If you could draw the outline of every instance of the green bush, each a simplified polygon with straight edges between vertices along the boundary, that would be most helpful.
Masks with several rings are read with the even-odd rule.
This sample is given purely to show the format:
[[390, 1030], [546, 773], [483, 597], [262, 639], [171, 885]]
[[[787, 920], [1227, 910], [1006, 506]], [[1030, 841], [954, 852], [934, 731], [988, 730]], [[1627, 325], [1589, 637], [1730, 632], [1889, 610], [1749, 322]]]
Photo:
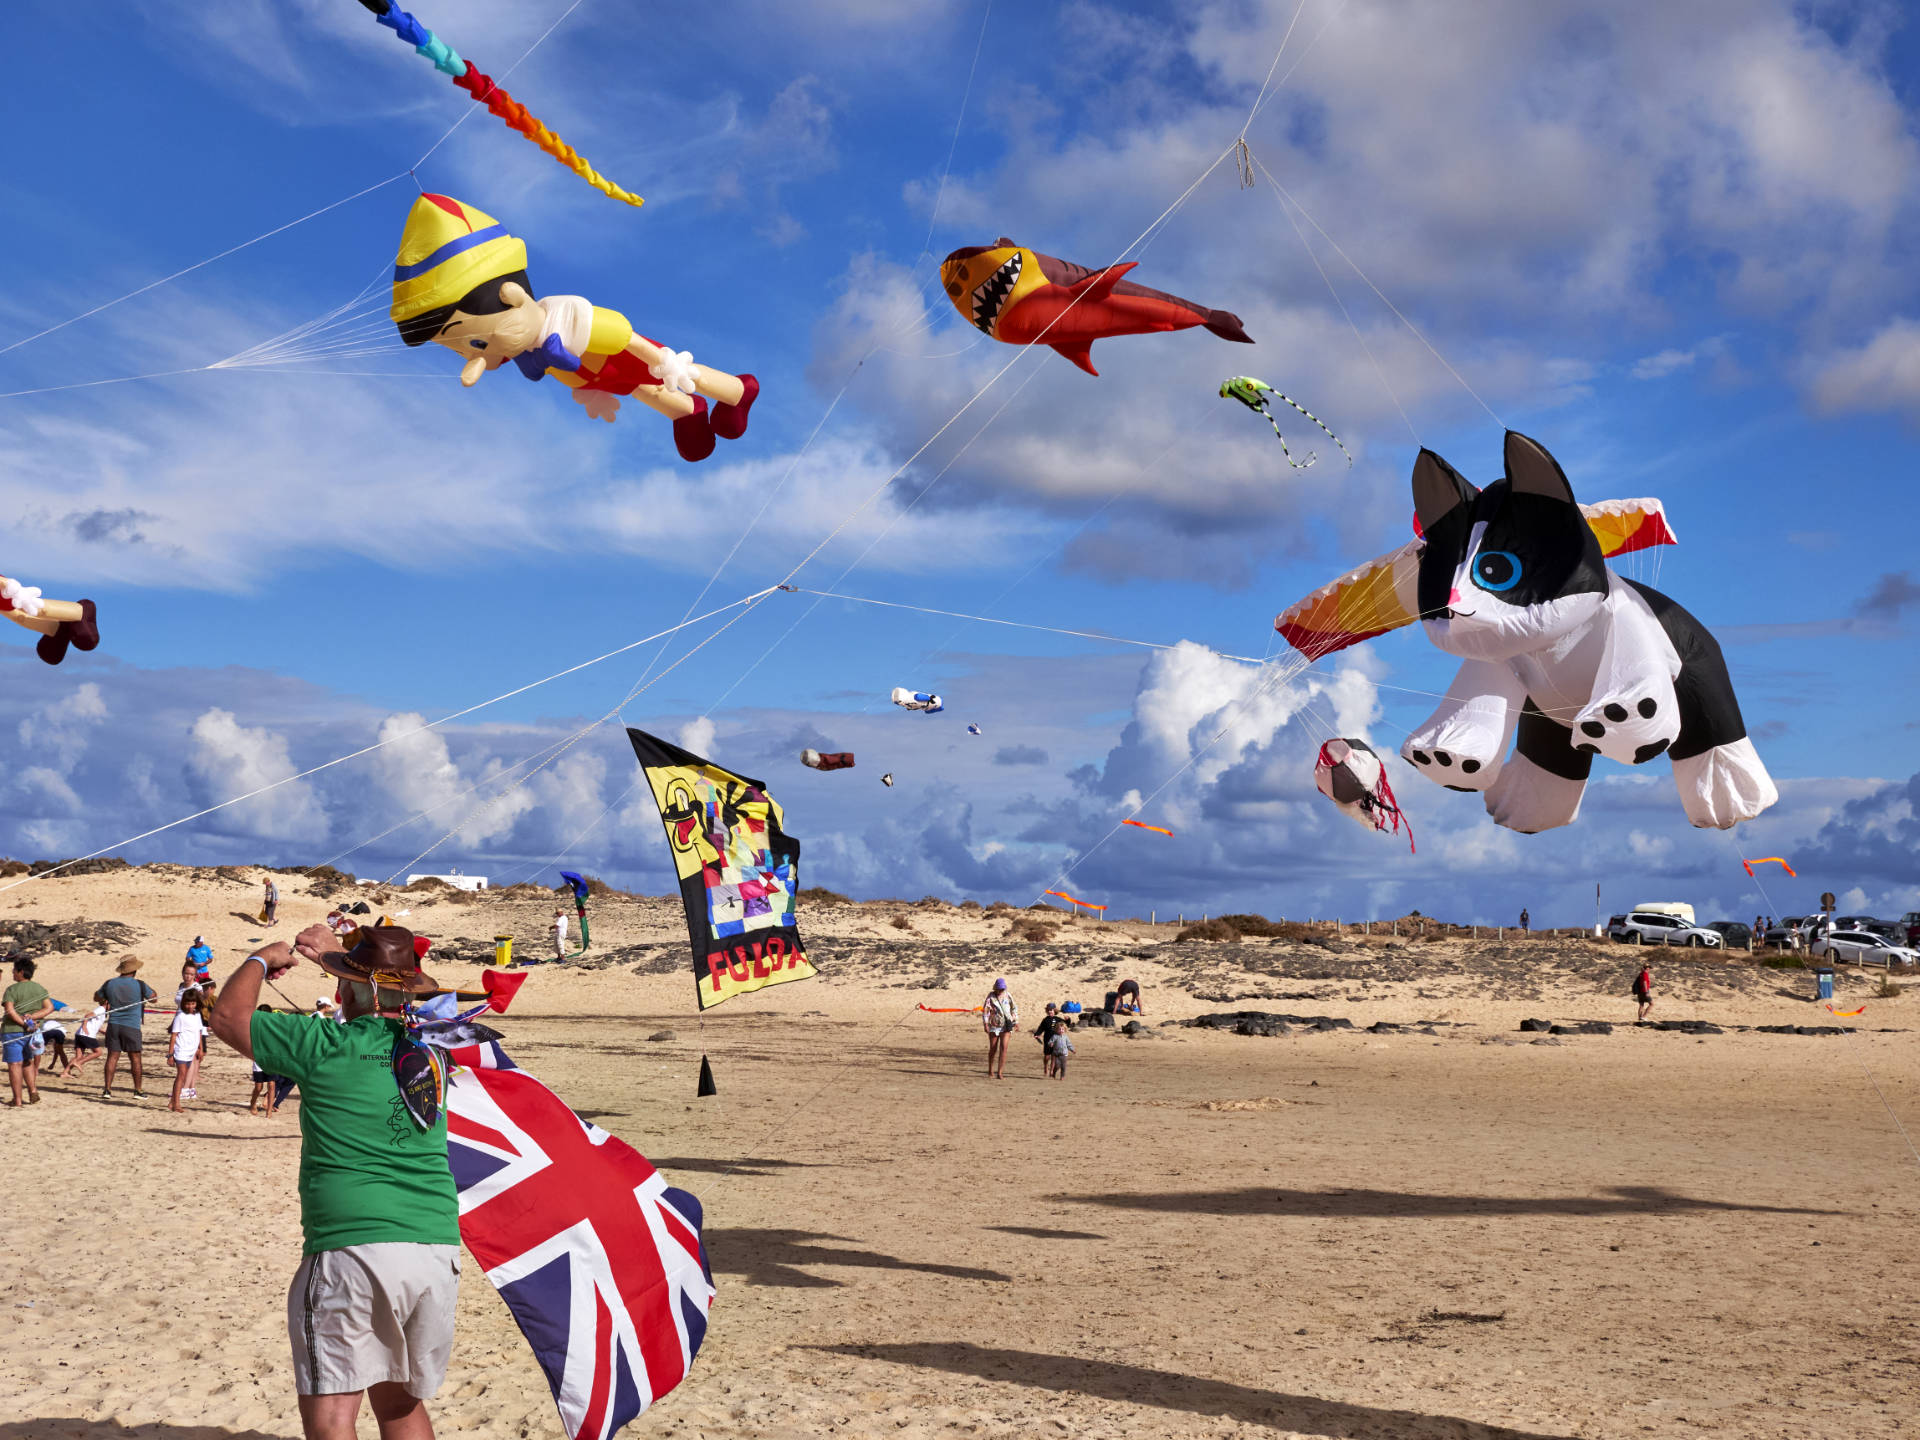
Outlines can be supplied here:
[[801, 888], [796, 897], [799, 902], [820, 907], [829, 907], [853, 903], [846, 895], [821, 887]]

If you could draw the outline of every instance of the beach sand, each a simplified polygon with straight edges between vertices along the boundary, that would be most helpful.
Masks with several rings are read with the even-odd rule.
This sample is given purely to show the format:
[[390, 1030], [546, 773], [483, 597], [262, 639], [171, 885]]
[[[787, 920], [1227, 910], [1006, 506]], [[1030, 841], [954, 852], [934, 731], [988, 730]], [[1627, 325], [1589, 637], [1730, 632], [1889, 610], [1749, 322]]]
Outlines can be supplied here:
[[[802, 916], [822, 978], [738, 999], [697, 1019], [677, 900], [596, 900], [590, 961], [617, 951], [614, 965], [536, 968], [501, 1026], [518, 1061], [700, 1198], [719, 1296], [693, 1375], [627, 1433], [677, 1436], [1227, 1436], [1398, 1437], [1881, 1436], [1920, 1427], [1920, 1267], [1909, 1232], [1920, 1170], [1872, 1085], [1920, 1132], [1919, 997], [1868, 999], [1879, 977], [1841, 976], [1843, 1006], [1869, 1005], [1851, 1037], [1633, 1031], [1626, 984], [1642, 953], [1566, 941], [1173, 946], [1170, 927], [1062, 923], [1043, 946], [1005, 938], [1008, 915], [890, 904], [814, 908]], [[298, 1435], [282, 1307], [299, 1248], [296, 1115], [249, 1116], [246, 1064], [216, 1044], [188, 1114], [168, 1114], [161, 1017], [148, 1018], [149, 1100], [100, 1100], [98, 1060], [73, 1084], [47, 1079], [41, 1106], [1, 1112], [0, 1440], [195, 1440]], [[286, 875], [278, 932], [255, 925], [260, 873], [146, 869], [38, 881], [0, 896], [0, 924], [119, 920], [140, 933], [133, 946], [46, 956], [39, 979], [79, 1008], [125, 952], [168, 998], [192, 934], [207, 934], [222, 978], [260, 935], [290, 936], [329, 908]], [[452, 1367], [433, 1414], [441, 1436], [559, 1436], [547, 1387], [499, 1299], [468, 1263]], [[1009, 974], [1028, 1026], [1052, 997], [1097, 1004], [1118, 975], [1142, 980], [1150, 1039], [1082, 1030], [1066, 1081], [1043, 1082], [1035, 1042], [1016, 1036], [1004, 1082], [986, 1081], [977, 1020], [913, 1007], [977, 1004], [995, 974]], [[1661, 1017], [1740, 1025], [1821, 1023], [1808, 973], [1653, 950]], [[444, 958], [452, 941], [512, 933], [537, 952], [551, 899], [454, 900], [400, 892], [378, 902], [438, 942], [429, 970], [471, 984], [481, 967]], [[1356, 1030], [1261, 1039], [1170, 1024], [1201, 1012], [1243, 1008], [1348, 1017]], [[1613, 1035], [1523, 1036], [1532, 1017], [1621, 1024]], [[330, 986], [308, 967], [281, 988], [302, 1007]], [[701, 1054], [712, 1058], [720, 1095], [694, 1099]], [[1374, 1022], [1431, 1022], [1432, 1033], [1368, 1034]]]

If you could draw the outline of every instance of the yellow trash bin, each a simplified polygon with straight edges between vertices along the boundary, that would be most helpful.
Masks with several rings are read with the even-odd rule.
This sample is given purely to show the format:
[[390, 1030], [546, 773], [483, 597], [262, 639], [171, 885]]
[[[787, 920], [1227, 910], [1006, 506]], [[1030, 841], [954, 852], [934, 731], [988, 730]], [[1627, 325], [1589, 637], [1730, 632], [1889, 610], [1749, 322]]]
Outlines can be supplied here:
[[513, 937], [509, 935], [496, 935], [494, 939], [496, 964], [504, 968], [509, 968], [514, 964], [512, 952]]

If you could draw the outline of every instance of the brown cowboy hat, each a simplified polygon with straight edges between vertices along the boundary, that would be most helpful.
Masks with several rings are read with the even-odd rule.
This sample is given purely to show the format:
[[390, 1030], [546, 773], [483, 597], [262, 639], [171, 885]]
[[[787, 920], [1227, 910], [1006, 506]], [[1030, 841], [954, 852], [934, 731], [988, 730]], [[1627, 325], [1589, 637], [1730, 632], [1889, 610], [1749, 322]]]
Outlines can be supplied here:
[[134, 974], [142, 965], [142, 961], [132, 956], [124, 957], [118, 964], [117, 974], [122, 976]]
[[355, 942], [350, 950], [322, 952], [314, 961], [323, 971], [338, 978], [374, 984], [415, 994], [433, 993], [442, 988], [419, 968], [412, 931], [400, 926], [360, 927], [354, 934]]

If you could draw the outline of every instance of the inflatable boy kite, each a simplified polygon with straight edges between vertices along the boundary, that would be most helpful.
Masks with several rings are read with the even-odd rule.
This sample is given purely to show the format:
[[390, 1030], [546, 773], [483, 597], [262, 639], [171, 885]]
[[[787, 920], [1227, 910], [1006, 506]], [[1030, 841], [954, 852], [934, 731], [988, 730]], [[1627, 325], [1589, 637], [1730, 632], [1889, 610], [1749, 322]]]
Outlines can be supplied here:
[[90, 600], [66, 601], [44, 598], [39, 588], [26, 586], [11, 577], [0, 576], [0, 615], [39, 635], [35, 651], [46, 664], [57, 665], [64, 659], [70, 646], [90, 652], [98, 645], [99, 635], [94, 602]]
[[438, 342], [466, 359], [460, 377], [465, 387], [511, 360], [530, 381], [551, 375], [573, 390], [573, 398], [594, 417], [613, 422], [622, 396], [630, 396], [672, 419], [676, 449], [690, 463], [711, 455], [717, 438], [738, 439], [746, 432], [749, 410], [760, 389], [756, 377], [716, 371], [636, 333], [624, 315], [577, 296], [533, 297], [525, 245], [485, 212], [444, 195], [421, 194], [409, 213], [396, 259], [390, 315], [406, 345]]

